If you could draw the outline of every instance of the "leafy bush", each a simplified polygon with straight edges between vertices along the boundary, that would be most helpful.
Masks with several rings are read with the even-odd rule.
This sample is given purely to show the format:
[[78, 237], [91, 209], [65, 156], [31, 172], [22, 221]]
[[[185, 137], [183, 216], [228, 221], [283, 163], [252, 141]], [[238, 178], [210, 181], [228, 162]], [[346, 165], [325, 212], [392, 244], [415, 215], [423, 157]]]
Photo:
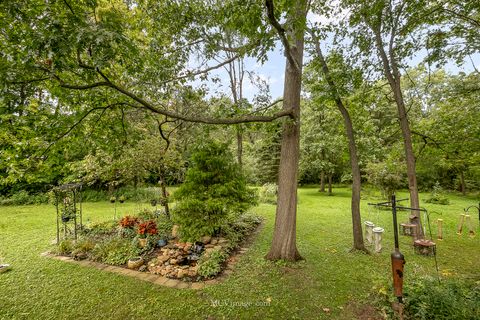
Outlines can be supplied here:
[[95, 247], [95, 243], [92, 239], [88, 238], [84, 238], [77, 241], [74, 245], [71, 254], [74, 258], [78, 258], [81, 255], [85, 255], [84, 259]]
[[119, 223], [122, 228], [134, 228], [138, 223], [139, 222], [137, 217], [133, 217], [128, 215], [122, 218]]
[[58, 245], [54, 251], [58, 254], [62, 255], [66, 255], [70, 254], [73, 250], [74, 249], [74, 245], [73, 241], [69, 239], [65, 239], [65, 240], [60, 241]]
[[221, 250], [214, 250], [209, 252], [205, 252], [201, 257], [198, 264], [198, 274], [205, 278], [209, 278], [214, 276], [218, 274], [222, 270], [222, 266], [223, 262], [227, 259], [228, 255]]
[[238, 246], [239, 243], [246, 238], [246, 236], [254, 230], [262, 222], [262, 218], [253, 214], [246, 213], [237, 217], [223, 226], [221, 232], [224, 237], [229, 241], [229, 248], [227, 249], [232, 249]]
[[405, 186], [404, 168], [404, 164], [398, 162], [397, 160], [388, 159], [384, 162], [368, 163], [366, 168], [367, 178], [369, 182], [379, 188], [382, 192], [384, 199], [390, 199], [392, 194], [397, 190], [404, 186]]
[[405, 288], [405, 312], [408, 319], [433, 319], [437, 320], [448, 319], [480, 319], [480, 282], [469, 282], [461, 280], [444, 280], [440, 283], [433, 279], [422, 279], [413, 283]]
[[149, 220], [138, 224], [138, 229], [137, 231], [138, 235], [145, 237], [149, 235], [156, 235], [158, 234], [156, 222], [153, 220]]
[[98, 236], [112, 235], [112, 234], [116, 233], [118, 224], [116, 221], [107, 221], [105, 222], [97, 223], [90, 226], [84, 228], [82, 233], [87, 236], [97, 237]]
[[246, 181], [238, 166], [235, 162], [233, 156], [228, 150], [227, 145], [211, 142], [197, 148], [192, 155], [191, 164], [186, 174], [186, 179], [184, 183], [176, 192], [174, 196], [179, 202], [172, 216], [175, 223], [179, 224], [181, 237], [187, 241], [194, 241], [205, 235], [214, 235], [227, 220], [230, 215], [244, 212], [251, 206], [257, 202], [255, 192], [247, 187]]
[[156, 220], [157, 224], [157, 228], [158, 234], [160, 238], [166, 238], [170, 237], [171, 233], [172, 233], [173, 223], [170, 219], [163, 215], [160, 215]]
[[9, 198], [1, 198], [0, 201], [0, 205], [21, 205], [40, 204], [44, 204], [49, 202], [49, 197], [47, 193], [43, 194], [44, 193], [34, 194], [30, 194], [26, 191], [22, 190], [14, 194]]
[[424, 201], [428, 202], [426, 203], [431, 203], [443, 205], [447, 205], [450, 203], [448, 198], [444, 195], [444, 193], [443, 189], [438, 181], [437, 181], [434, 186], [432, 192], [430, 196], [431, 197]]
[[92, 257], [94, 260], [113, 265], [121, 265], [126, 264], [128, 260], [134, 257], [139, 255], [140, 250], [132, 240], [122, 238], [114, 237], [110, 237], [96, 244], [92, 252]]
[[276, 204], [277, 200], [278, 187], [276, 184], [272, 183], [266, 183], [260, 187], [259, 194], [259, 198], [260, 202], [265, 203]]

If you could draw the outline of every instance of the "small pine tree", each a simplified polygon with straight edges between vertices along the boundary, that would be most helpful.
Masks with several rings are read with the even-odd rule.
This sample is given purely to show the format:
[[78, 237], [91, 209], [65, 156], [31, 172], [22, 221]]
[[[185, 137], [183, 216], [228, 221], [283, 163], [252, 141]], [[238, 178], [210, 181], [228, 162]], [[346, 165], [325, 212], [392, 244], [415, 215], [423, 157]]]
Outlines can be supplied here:
[[243, 212], [256, 203], [256, 193], [247, 187], [246, 180], [239, 167], [236, 163], [226, 144], [221, 144], [213, 142], [209, 142], [195, 149], [191, 158], [191, 165], [187, 170], [185, 182], [178, 188], [174, 195], [175, 199], [179, 201], [172, 218], [180, 227], [180, 232], [183, 240], [194, 241], [205, 235], [214, 235], [226, 222], [230, 216]]

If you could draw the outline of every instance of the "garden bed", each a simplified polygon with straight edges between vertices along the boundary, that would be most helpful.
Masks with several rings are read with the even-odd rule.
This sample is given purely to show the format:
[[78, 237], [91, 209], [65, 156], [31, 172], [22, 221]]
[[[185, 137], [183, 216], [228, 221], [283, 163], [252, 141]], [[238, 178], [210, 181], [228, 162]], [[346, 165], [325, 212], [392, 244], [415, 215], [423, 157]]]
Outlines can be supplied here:
[[242, 214], [227, 224], [213, 236], [204, 236], [194, 242], [183, 242], [176, 226], [164, 215], [157, 216], [153, 213], [145, 211], [136, 216], [127, 216], [118, 221], [110, 221], [85, 227], [77, 241], [67, 239], [60, 242], [52, 252], [57, 255], [69, 257], [75, 260], [88, 260], [139, 271], [148, 274], [158, 275], [163, 277], [190, 282], [196, 282], [216, 278], [227, 267], [227, 263], [249, 235], [253, 234], [261, 222], [261, 218], [250, 214]]

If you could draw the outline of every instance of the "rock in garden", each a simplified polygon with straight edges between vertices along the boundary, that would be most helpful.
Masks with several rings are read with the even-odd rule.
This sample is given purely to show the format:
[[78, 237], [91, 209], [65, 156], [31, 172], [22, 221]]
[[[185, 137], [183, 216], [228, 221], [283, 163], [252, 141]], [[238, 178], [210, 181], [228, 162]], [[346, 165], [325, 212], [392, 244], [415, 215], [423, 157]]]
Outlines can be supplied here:
[[177, 274], [177, 278], [182, 278], [188, 275], [188, 270], [181, 269], [179, 270], [178, 270]]
[[218, 243], [218, 239], [214, 239], [216, 238], [212, 239], [210, 243], [213, 245], [216, 245]]
[[138, 271], [143, 272], [145, 272], [147, 270], [147, 266], [146, 265], [142, 265], [138, 270]]
[[201, 242], [205, 244], [211, 243], [210, 242], [212, 238], [211, 236], [205, 236], [201, 238]]
[[218, 240], [218, 244], [224, 244], [228, 243], [228, 240], [224, 238], [219, 238]]
[[178, 237], [178, 233], [179, 227], [178, 225], [174, 225], [172, 229], [172, 236], [173, 238], [177, 238]]
[[205, 245], [205, 247], [206, 249], [213, 248], [216, 246], [212, 244], [209, 244]]
[[175, 265], [178, 263], [177, 259], [170, 259], [170, 264]]
[[157, 259], [160, 263], [164, 263], [170, 259], [169, 256], [159, 256]]

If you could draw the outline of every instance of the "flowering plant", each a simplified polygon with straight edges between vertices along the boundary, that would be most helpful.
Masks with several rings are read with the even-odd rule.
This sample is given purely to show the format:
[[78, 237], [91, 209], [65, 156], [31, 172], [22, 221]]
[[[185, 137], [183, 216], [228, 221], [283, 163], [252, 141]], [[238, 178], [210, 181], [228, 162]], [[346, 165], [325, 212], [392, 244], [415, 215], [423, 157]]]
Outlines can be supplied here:
[[142, 237], [146, 237], [148, 235], [154, 235], [158, 234], [157, 226], [155, 221], [151, 220], [149, 220], [139, 224], [138, 227], [137, 233]]
[[127, 215], [120, 220], [120, 224], [122, 228], [132, 228], [136, 225], [137, 225], [139, 221], [137, 217], [135, 217], [129, 216]]

